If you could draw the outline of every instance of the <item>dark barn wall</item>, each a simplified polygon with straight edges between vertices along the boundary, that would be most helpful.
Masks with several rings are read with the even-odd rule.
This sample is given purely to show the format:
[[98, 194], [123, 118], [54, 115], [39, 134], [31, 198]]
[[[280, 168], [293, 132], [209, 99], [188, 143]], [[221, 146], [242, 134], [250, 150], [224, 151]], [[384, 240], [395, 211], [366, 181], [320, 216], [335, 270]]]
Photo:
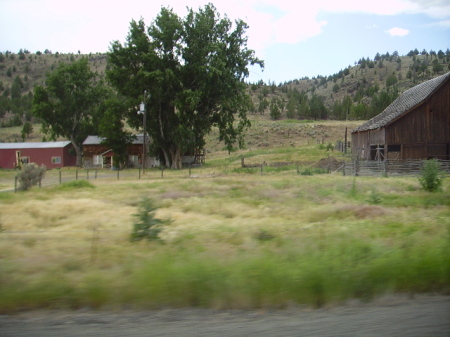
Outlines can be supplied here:
[[448, 159], [447, 146], [450, 142], [450, 81], [446, 81], [448, 82], [439, 89], [426, 101], [396, 121], [386, 127], [386, 143], [389, 145], [402, 145], [401, 159], [424, 159], [431, 158]]
[[386, 151], [385, 156], [390, 159], [425, 159], [434, 158], [450, 160], [450, 80], [447, 80], [437, 91], [430, 95], [427, 100], [388, 125], [377, 130], [369, 130], [356, 132], [352, 133], [352, 154], [358, 156], [362, 159], [372, 159], [370, 148], [376, 145], [384, 145]]

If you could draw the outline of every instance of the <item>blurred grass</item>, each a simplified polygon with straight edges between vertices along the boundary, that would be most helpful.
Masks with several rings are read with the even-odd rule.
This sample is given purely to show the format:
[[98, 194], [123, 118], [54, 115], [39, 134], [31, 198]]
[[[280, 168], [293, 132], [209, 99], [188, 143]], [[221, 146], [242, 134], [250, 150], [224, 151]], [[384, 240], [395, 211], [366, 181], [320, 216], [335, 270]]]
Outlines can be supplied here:
[[[42, 308], [119, 308], [123, 307], [150, 308], [195, 306], [217, 308], [280, 308], [295, 304], [305, 304], [316, 307], [353, 298], [368, 300], [387, 293], [450, 292], [450, 179], [444, 179], [443, 191], [431, 194], [421, 190], [417, 178], [344, 177], [339, 175], [297, 175], [295, 165], [269, 170], [263, 175], [239, 172], [240, 160], [236, 157], [225, 170], [212, 166], [195, 169], [190, 179], [187, 170], [165, 171], [162, 179], [158, 170], [149, 170], [143, 178], [103, 179], [66, 183], [22, 193], [0, 192], [0, 223], [5, 231], [0, 233], [0, 312]], [[128, 239], [139, 202], [144, 197], [152, 198], [159, 207], [155, 215], [160, 219], [171, 218], [171, 224], [165, 227], [161, 235], [165, 244], [143, 243], [131, 244]]]

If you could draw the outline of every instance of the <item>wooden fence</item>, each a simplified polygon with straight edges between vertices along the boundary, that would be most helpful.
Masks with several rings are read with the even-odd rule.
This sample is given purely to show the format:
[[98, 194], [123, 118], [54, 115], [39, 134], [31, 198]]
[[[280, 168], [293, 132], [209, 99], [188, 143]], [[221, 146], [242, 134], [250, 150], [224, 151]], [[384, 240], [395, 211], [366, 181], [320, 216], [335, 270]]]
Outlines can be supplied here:
[[[419, 176], [423, 167], [424, 160], [394, 160], [372, 161], [354, 160], [350, 162], [345, 162], [339, 170], [345, 175], [364, 176]], [[439, 160], [441, 176], [450, 177], [450, 160]]]

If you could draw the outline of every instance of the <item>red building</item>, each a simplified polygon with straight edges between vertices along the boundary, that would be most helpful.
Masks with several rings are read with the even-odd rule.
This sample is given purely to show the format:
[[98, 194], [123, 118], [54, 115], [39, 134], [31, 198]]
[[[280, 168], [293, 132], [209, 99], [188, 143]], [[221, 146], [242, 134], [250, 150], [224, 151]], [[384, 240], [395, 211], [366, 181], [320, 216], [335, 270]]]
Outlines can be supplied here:
[[21, 164], [34, 163], [45, 166], [49, 169], [76, 165], [76, 156], [73, 150], [73, 144], [69, 141], [59, 141], [57, 142], [46, 142], [12, 143], [0, 143], [0, 168], [7, 169], [13, 169], [17, 167]]

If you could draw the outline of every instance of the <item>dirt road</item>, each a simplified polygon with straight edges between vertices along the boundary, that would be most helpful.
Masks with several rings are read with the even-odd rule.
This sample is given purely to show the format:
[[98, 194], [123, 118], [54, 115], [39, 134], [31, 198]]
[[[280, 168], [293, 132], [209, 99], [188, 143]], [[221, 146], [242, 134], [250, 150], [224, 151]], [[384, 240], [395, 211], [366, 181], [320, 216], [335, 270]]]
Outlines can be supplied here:
[[42, 311], [26, 312], [15, 315], [0, 315], [0, 337], [19, 337], [23, 336], [44, 337], [98, 336], [102, 337], [135, 336], [256, 336], [260, 337], [277, 336], [404, 336], [413, 337], [450, 336], [450, 296], [419, 296], [413, 299], [397, 296], [378, 300], [369, 304], [354, 302], [345, 305], [315, 310], [304, 308], [299, 308], [276, 311], [221, 311], [197, 309], [184, 309], [137, 312], [125, 311], [118, 312], [70, 311]]

